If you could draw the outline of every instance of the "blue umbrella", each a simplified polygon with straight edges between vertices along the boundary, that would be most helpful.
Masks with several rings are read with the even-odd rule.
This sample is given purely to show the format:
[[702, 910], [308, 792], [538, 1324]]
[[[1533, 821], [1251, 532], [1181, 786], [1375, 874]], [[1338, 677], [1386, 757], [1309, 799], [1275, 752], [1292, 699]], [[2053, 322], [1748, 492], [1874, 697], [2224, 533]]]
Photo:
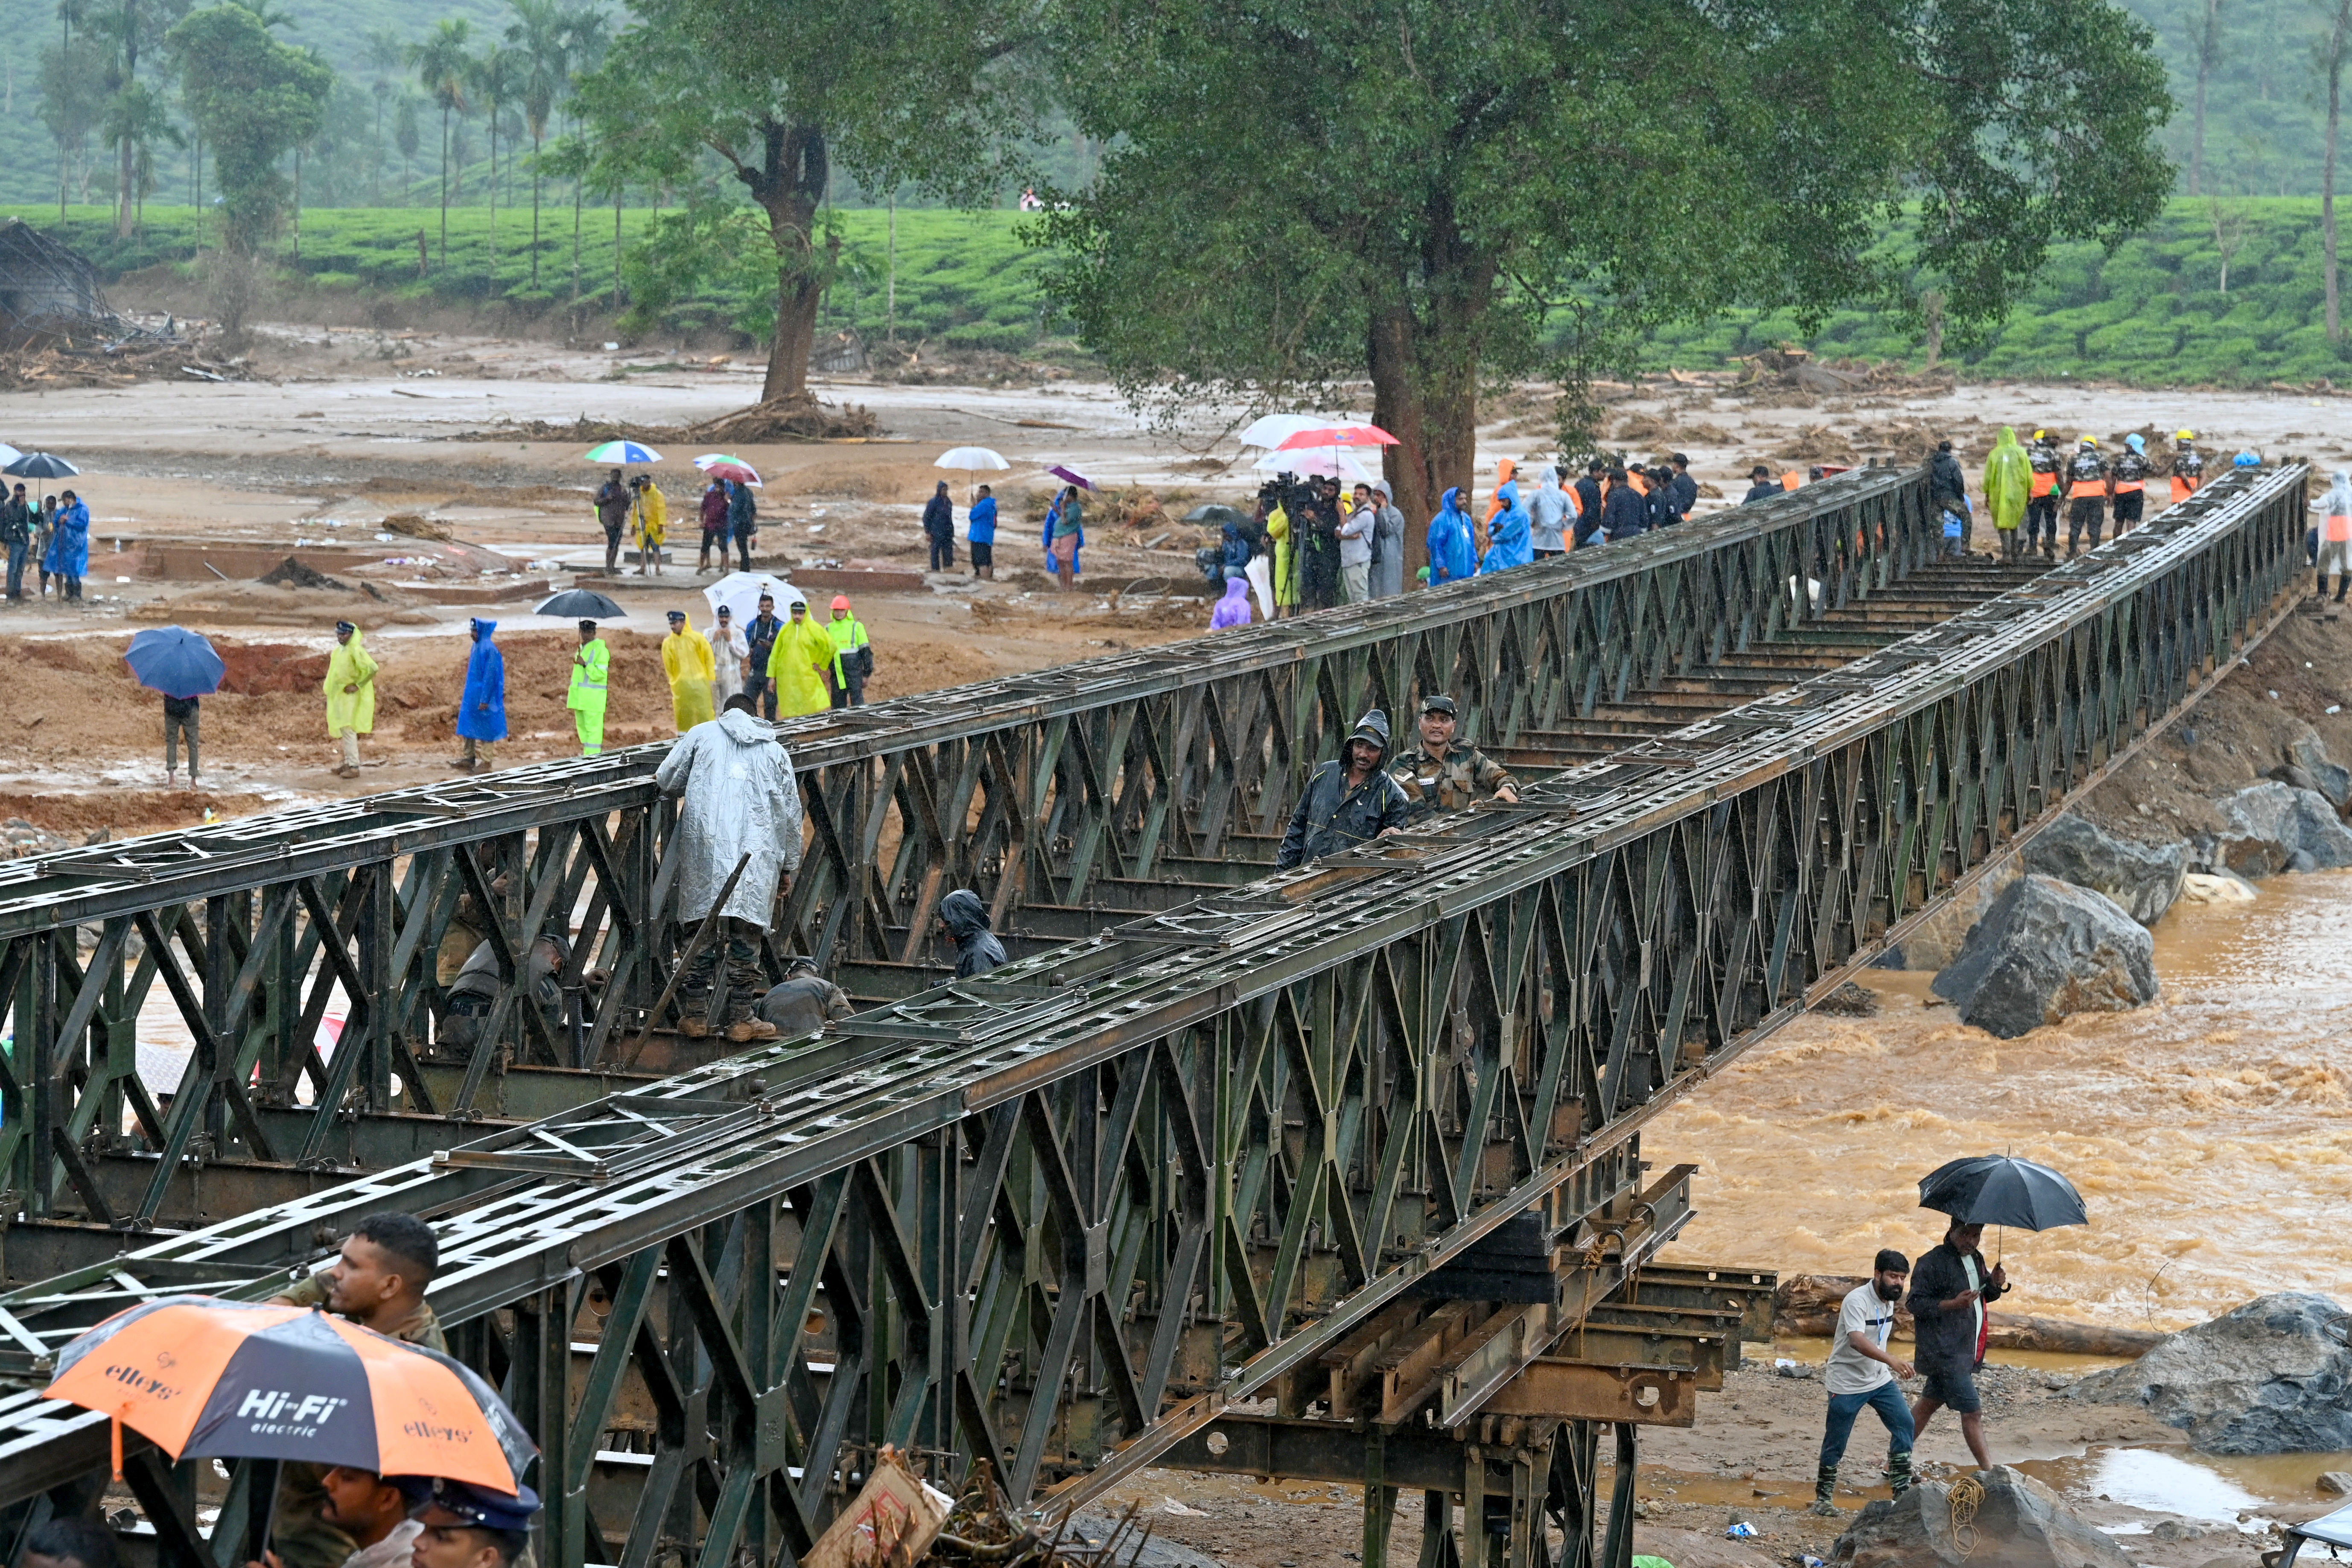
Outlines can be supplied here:
[[657, 463], [662, 460], [659, 452], [632, 441], [619, 440], [601, 444], [591, 448], [585, 455], [585, 460], [594, 463], [620, 465]]
[[175, 626], [140, 631], [133, 638], [124, 657], [141, 685], [175, 699], [205, 696], [216, 692], [226, 673], [225, 662], [204, 636]]

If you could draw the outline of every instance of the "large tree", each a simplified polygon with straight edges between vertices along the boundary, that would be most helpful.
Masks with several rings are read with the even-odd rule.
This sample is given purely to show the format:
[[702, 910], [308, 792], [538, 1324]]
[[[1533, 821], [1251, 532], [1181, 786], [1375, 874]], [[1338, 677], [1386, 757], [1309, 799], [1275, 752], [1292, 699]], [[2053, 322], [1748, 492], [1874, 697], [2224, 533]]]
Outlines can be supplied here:
[[334, 72], [308, 51], [281, 43], [269, 35], [265, 16], [232, 2], [194, 12], [171, 29], [165, 39], [180, 76], [184, 108], [214, 156], [222, 212], [218, 248], [214, 261], [215, 294], [230, 343], [242, 342], [244, 311], [253, 297], [259, 250], [276, 234], [289, 192], [277, 163], [288, 152], [312, 139], [321, 127], [334, 80]]
[[1066, 95], [1083, 132], [1109, 144], [1094, 187], [1045, 222], [1064, 258], [1058, 292], [1129, 394], [1174, 405], [1213, 394], [1269, 402], [1309, 398], [1332, 381], [1370, 378], [1377, 422], [1402, 438], [1385, 456], [1399, 505], [1426, 517], [1444, 487], [1469, 483], [1481, 380], [1562, 365], [1597, 340], [1622, 342], [1645, 324], [1750, 301], [1816, 310], [1857, 296], [1911, 304], [1933, 286], [1955, 336], [1997, 317], [2057, 237], [2117, 238], [2156, 214], [2171, 174], [2151, 142], [2170, 104], [2148, 31], [2106, 0], [1257, 0], [1244, 7], [1057, 0], [1055, 32]]
[[580, 100], [594, 137], [600, 185], [615, 189], [620, 180], [679, 188], [714, 246], [745, 195], [761, 209], [773, 255], [778, 304], [763, 399], [803, 393], [820, 300], [835, 261], [818, 222], [835, 161], [870, 189], [910, 182], [946, 198], [982, 199], [1001, 180], [1036, 98], [1019, 79], [1014, 57], [1034, 34], [1032, 6], [1022, 0], [962, 0], [950, 7], [904, 0], [631, 0], [631, 22]]

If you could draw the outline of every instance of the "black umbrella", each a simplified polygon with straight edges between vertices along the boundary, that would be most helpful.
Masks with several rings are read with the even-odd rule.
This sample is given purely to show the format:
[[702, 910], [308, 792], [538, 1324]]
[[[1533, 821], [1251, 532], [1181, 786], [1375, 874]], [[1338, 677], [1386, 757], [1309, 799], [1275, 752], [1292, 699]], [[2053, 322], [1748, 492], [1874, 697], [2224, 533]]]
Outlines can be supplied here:
[[26, 478], [51, 479], [78, 476], [80, 471], [68, 462], [44, 451], [21, 456], [0, 470], [9, 475]]
[[2015, 1157], [1989, 1155], [1959, 1159], [1939, 1168], [1920, 1182], [1920, 1207], [1949, 1214], [1956, 1223], [2011, 1226], [2035, 1231], [2088, 1222], [2083, 1198], [2066, 1177], [2050, 1167]]
[[1211, 503], [1197, 507], [1183, 516], [1181, 521], [1196, 523], [1207, 523], [1222, 526], [1228, 524], [1241, 524], [1244, 520], [1244, 515], [1234, 508], [1222, 504]]
[[625, 618], [625, 612], [606, 595], [589, 590], [577, 588], [556, 594], [537, 606], [535, 614], [577, 619]]

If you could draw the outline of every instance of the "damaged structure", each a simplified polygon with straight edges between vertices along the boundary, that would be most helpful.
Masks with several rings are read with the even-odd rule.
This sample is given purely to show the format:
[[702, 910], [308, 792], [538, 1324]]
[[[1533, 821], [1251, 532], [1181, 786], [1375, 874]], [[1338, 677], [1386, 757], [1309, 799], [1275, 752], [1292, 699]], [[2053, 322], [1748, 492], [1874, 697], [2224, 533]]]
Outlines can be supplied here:
[[75, 250], [18, 218], [0, 221], [0, 342], [16, 347], [40, 336], [69, 336], [77, 331], [113, 329], [119, 321], [100, 288], [94, 267]]

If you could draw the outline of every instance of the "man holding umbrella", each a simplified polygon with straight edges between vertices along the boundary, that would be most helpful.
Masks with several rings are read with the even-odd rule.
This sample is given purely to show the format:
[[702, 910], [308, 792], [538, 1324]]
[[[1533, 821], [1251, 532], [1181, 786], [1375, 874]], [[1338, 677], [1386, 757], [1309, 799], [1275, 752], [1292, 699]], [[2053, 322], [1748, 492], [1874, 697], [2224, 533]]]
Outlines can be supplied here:
[[575, 726], [583, 756], [601, 755], [608, 692], [610, 649], [599, 635], [596, 621], [583, 618], [578, 623], [579, 643], [572, 667], [566, 706], [574, 711]]
[[1948, 1405], [1959, 1417], [1965, 1441], [1979, 1470], [1992, 1468], [1982, 1433], [1981, 1407], [1973, 1375], [1981, 1364], [1989, 1333], [1988, 1306], [2008, 1291], [2006, 1270], [1998, 1264], [1988, 1268], [1979, 1249], [1984, 1226], [1954, 1222], [1938, 1246], [1922, 1256], [1912, 1279], [1908, 1304], [1915, 1321], [1916, 1364], [1926, 1378], [1922, 1393], [1911, 1409], [1916, 1436], [1937, 1411]]
[[1963, 1158], [1942, 1166], [1920, 1183], [1920, 1206], [1952, 1216], [1942, 1243], [1921, 1257], [1912, 1276], [1907, 1305], [1915, 1320], [1916, 1361], [1927, 1382], [1911, 1410], [1916, 1431], [1922, 1434], [1933, 1415], [1948, 1405], [1960, 1418], [1966, 1444], [1979, 1468], [1990, 1469], [1974, 1373], [1981, 1366], [1989, 1335], [1989, 1307], [2011, 1287], [2002, 1266], [1987, 1266], [1979, 1248], [1984, 1226], [1992, 1224], [2034, 1230], [2088, 1223], [2081, 1195], [2060, 1173], [2032, 1161], [2006, 1155]]

